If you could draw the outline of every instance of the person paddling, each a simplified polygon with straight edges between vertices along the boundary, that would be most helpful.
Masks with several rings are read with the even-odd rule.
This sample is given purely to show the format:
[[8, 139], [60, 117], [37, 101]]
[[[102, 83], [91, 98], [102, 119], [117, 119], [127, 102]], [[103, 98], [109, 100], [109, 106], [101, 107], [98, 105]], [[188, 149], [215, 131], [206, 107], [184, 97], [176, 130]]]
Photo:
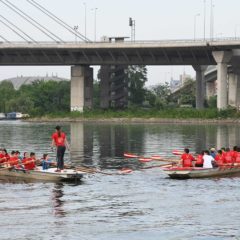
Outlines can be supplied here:
[[60, 172], [64, 169], [64, 156], [66, 148], [66, 146], [68, 150], [69, 149], [69, 145], [66, 136], [67, 135], [63, 132], [62, 131], [60, 126], [56, 126], [56, 132], [52, 134], [52, 147], [54, 147], [54, 145], [57, 149], [57, 170], [55, 171]]
[[192, 162], [194, 161], [194, 157], [188, 152], [190, 152], [188, 148], [185, 148], [184, 150], [184, 154], [182, 154], [181, 158], [182, 162], [182, 166], [185, 167], [192, 167]]
[[207, 150], [205, 150], [204, 153], [203, 160], [204, 160], [203, 164], [203, 168], [213, 168], [215, 161], [215, 159], [211, 156], [209, 151]]

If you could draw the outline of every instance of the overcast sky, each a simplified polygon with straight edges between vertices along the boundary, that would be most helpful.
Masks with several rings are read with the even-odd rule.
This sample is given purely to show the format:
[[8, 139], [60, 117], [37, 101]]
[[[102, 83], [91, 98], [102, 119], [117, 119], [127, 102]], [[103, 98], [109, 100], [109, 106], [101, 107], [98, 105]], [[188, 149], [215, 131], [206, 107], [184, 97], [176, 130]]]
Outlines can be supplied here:
[[[193, 39], [194, 35], [194, 19], [196, 19], [196, 38], [203, 38], [204, 32], [204, 0], [147, 0], [123, 0], [119, 1], [111, 0], [41, 0], [34, 0], [72, 26], [78, 26], [80, 32], [84, 34], [85, 28], [85, 1], [87, 8], [87, 37], [94, 40], [94, 9], [97, 8], [96, 13], [96, 17], [97, 25], [96, 29], [98, 41], [103, 36], [130, 36], [131, 31], [127, 21], [131, 16], [136, 22], [136, 40], [186, 39]], [[213, 0], [214, 8], [214, 37], [220, 38], [235, 37], [240, 37], [240, 13], [239, 15], [240, 4], [240, 0]], [[28, 76], [52, 74], [67, 78], [70, 78], [70, 67], [0, 67], [0, 80], [17, 76], [18, 75]], [[8, 0], [15, 4], [22, 10], [65, 40], [74, 41], [75, 37], [60, 27], [55, 23], [36, 9], [25, 0]], [[193, 76], [194, 72], [191, 66], [168, 66], [166, 67], [149, 67], [148, 81], [147, 85], [152, 85], [160, 82], [169, 81], [171, 77], [177, 79], [183, 71]], [[0, 14], [16, 24], [33, 38], [40, 41], [51, 41], [49, 39], [26, 22], [0, 2]], [[15, 35], [0, 22], [0, 31], [2, 36], [11, 41], [21, 41], [21, 39]], [[206, 37], [209, 37], [210, 31], [210, 18], [211, 0], [206, 0]]]

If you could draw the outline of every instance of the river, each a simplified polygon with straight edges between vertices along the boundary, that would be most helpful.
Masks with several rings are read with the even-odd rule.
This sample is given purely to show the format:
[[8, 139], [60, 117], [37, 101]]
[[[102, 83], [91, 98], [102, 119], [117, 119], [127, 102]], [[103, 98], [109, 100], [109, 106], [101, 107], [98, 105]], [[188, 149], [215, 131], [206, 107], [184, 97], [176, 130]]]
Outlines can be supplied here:
[[[45, 239], [118, 240], [198, 239], [202, 240], [209, 239], [240, 239], [239, 225], [240, 221], [240, 177], [193, 180], [170, 180], [158, 167], [142, 171], [143, 165], [136, 160], [123, 160], [123, 152], [127, 151], [144, 156], [158, 154], [169, 157], [174, 149], [190, 148], [192, 152], [198, 152], [208, 147], [218, 147], [240, 145], [240, 137], [239, 125], [197, 125], [139, 124], [125, 124], [67, 123], [62, 125], [63, 129], [71, 142], [71, 153], [66, 152], [66, 162], [72, 163], [76, 165], [86, 165], [98, 167], [114, 175], [108, 175], [94, 174], [85, 176], [81, 184], [32, 182], [0, 180], [0, 240], [15, 239]], [[55, 124], [43, 123], [30, 123], [18, 121], [0, 121], [0, 147], [5, 147], [10, 150], [33, 151], [40, 157], [44, 153], [49, 153], [54, 161], [55, 155], [50, 151], [51, 134], [54, 130]], [[118, 171], [125, 166], [135, 170], [129, 175], [117, 175]]]

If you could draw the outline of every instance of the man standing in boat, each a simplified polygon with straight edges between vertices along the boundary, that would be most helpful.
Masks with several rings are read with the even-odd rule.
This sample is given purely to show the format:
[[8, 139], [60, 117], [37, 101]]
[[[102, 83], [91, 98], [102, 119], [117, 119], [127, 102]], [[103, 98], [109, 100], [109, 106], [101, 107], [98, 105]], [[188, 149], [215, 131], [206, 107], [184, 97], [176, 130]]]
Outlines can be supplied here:
[[56, 146], [57, 150], [57, 170], [55, 171], [60, 172], [64, 169], [64, 156], [66, 148], [66, 146], [68, 150], [69, 149], [69, 145], [67, 140], [66, 135], [65, 133], [61, 131], [61, 127], [60, 126], [56, 126], [56, 132], [52, 134], [52, 147]]

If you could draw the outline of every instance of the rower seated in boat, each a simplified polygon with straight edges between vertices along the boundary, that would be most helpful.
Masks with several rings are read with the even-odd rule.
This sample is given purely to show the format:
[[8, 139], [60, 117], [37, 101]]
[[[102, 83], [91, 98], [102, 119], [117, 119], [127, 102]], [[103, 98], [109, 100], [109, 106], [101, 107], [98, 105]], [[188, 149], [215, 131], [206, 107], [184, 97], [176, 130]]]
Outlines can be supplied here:
[[234, 165], [240, 165], [240, 146], [239, 148], [238, 146], [237, 151], [235, 155], [235, 161]]
[[194, 157], [188, 152], [190, 152], [188, 148], [186, 148], [185, 147], [184, 152], [181, 156], [182, 164], [183, 167], [191, 167], [193, 166], [192, 162], [194, 161]]
[[45, 170], [46, 170], [50, 167], [51, 161], [49, 158], [49, 155], [47, 154], [43, 154], [42, 163], [42, 169]]
[[215, 159], [211, 156], [209, 151], [207, 150], [204, 151], [203, 162], [203, 168], [214, 168], [212, 167], [216, 166], [216, 164]]
[[203, 159], [204, 151], [202, 151], [200, 155], [199, 153], [198, 156], [196, 158], [195, 167], [203, 167]]
[[18, 165], [20, 160], [18, 156], [18, 153], [16, 151], [12, 151], [10, 155], [10, 157], [8, 161], [8, 164], [12, 167], [17, 166]]
[[223, 166], [225, 162], [225, 158], [223, 154], [222, 150], [218, 150], [217, 154], [215, 158], [216, 163], [217, 161], [218, 166]]
[[1, 153], [0, 162], [2, 164], [6, 163], [10, 158], [9, 154], [8, 154], [6, 149], [2, 149]]
[[233, 165], [234, 163], [234, 159], [233, 154], [230, 150], [230, 148], [226, 148], [226, 151], [224, 157], [225, 162], [224, 160], [225, 165]]
[[36, 156], [34, 152], [32, 152], [31, 151], [30, 156], [31, 157], [23, 159], [22, 162], [22, 166], [24, 166], [24, 169], [27, 170], [34, 170], [36, 167], [36, 163], [37, 159], [36, 161]]

